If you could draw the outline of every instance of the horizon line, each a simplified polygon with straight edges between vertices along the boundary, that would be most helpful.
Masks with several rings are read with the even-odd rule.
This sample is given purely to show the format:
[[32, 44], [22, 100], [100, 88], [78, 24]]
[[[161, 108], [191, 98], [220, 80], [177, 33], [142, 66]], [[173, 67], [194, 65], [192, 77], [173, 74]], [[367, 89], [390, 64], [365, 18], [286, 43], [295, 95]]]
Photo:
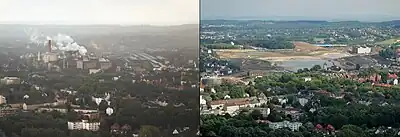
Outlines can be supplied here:
[[30, 23], [6, 22], [1, 22], [0, 20], [0, 25], [31, 25], [36, 26], [49, 25], [66, 26], [142, 26], [159, 27], [171, 27], [176, 26], [193, 25], [198, 25], [201, 23], [192, 23], [174, 24], [167, 24], [163, 25], [159, 24], [129, 24], [119, 23], [121, 24], [115, 23], [84, 23], [80, 24], [76, 23]]
[[400, 19], [382, 20], [376, 21], [372, 21], [354, 20], [336, 19], [229, 19], [218, 18], [214, 19], [201, 19], [200, 21], [212, 20], [216, 20], [233, 21], [317, 21], [334, 22], [383, 22], [396, 21], [400, 21]]

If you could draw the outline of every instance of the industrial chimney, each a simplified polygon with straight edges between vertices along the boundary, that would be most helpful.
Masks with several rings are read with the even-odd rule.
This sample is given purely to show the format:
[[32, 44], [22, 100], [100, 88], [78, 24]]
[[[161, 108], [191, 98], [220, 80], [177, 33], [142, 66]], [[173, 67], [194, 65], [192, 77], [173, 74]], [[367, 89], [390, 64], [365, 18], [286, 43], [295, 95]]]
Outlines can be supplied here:
[[48, 52], [51, 53], [52, 51], [51, 44], [52, 46], [52, 41], [50, 40], [48, 40]]

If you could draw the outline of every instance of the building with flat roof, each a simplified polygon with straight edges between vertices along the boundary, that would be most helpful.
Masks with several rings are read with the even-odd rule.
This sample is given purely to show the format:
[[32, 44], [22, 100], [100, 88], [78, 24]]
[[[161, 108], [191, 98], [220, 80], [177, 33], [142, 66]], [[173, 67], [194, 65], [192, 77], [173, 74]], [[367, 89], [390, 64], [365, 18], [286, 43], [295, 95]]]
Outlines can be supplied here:
[[20, 78], [16, 77], [4, 77], [4, 78], [0, 80], [1, 84], [9, 85], [16, 84], [20, 84], [21, 83]]
[[272, 129], [287, 128], [291, 129], [292, 131], [296, 131], [300, 129], [298, 128], [302, 126], [302, 123], [298, 122], [291, 122], [287, 121], [283, 121], [281, 122], [273, 122], [269, 123], [269, 127]]
[[355, 46], [357, 47], [353, 47], [352, 52], [356, 54], [367, 54], [371, 53], [372, 49], [370, 47], [360, 46]]

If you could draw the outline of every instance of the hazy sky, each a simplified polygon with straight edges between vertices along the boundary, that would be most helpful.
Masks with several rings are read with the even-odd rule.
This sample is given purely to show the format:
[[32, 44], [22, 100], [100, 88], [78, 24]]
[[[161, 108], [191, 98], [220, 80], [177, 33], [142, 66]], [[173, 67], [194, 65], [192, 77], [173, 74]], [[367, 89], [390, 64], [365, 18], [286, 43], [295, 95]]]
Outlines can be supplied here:
[[246, 18], [251, 19], [290, 19], [323, 19], [330, 20], [334, 19], [341, 20], [361, 20], [370, 21], [387, 20], [400, 19], [400, 0], [201, 0], [201, 19], [242, 19]]
[[166, 25], [174, 25], [198, 23], [199, 17], [199, 4], [198, 0], [0, 0], [0, 22], [17, 23], [47, 23], [70, 24], [137, 24]]

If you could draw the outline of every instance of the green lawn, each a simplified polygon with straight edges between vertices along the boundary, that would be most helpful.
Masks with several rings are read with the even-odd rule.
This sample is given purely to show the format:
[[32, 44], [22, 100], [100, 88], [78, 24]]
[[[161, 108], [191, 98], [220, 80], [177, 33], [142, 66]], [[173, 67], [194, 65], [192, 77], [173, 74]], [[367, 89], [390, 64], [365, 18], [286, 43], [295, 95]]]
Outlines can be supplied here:
[[396, 42], [396, 40], [400, 40], [400, 38], [396, 38], [394, 39], [390, 39], [379, 42], [375, 43], [377, 44], [382, 45], [388, 45], [392, 44]]

